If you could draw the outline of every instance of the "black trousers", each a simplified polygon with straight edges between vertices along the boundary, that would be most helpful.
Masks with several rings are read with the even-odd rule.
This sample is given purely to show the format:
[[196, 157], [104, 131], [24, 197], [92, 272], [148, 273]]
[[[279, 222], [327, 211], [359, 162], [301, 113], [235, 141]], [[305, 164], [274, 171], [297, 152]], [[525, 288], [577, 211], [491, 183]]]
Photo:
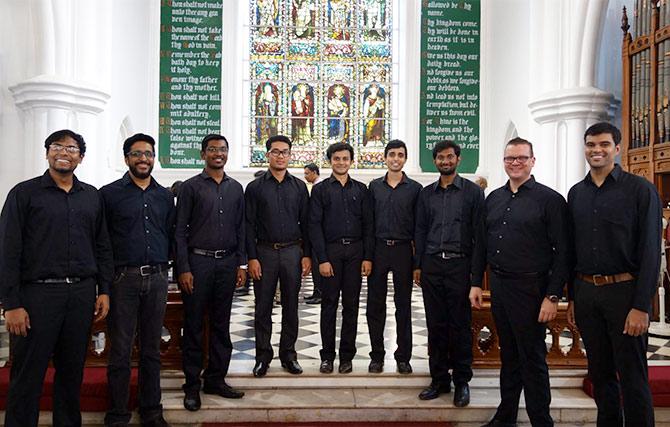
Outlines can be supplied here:
[[254, 282], [255, 306], [255, 318], [254, 322], [255, 332], [256, 360], [264, 362], [269, 364], [273, 357], [273, 349], [271, 344], [272, 322], [272, 313], [274, 298], [278, 280], [280, 284], [282, 315], [282, 323], [279, 347], [279, 359], [284, 362], [296, 360], [297, 356], [295, 348], [298, 332], [298, 296], [301, 283], [301, 265], [302, 251], [300, 245], [295, 245], [275, 250], [269, 247], [258, 245], [257, 249], [258, 259], [261, 265], [262, 277]]
[[23, 305], [29, 316], [31, 327], [26, 337], [12, 336], [11, 340], [12, 354], [12, 361], [5, 419], [5, 426], [18, 427], [38, 426], [39, 404], [44, 378], [50, 359], [53, 360], [55, 371], [53, 394], [53, 426], [81, 426], [80, 395], [84, 364], [89, 343], [96, 295], [95, 279], [89, 278], [76, 283], [38, 284], [34, 283], [21, 285], [21, 298]]
[[472, 379], [472, 360], [471, 309], [468, 297], [470, 288], [470, 258], [444, 260], [434, 255], [427, 255], [422, 258], [421, 285], [425, 308], [428, 333], [428, 349], [430, 373], [433, 382], [439, 384], [450, 384], [452, 377], [449, 370], [452, 370], [454, 384], [466, 384]]
[[224, 379], [228, 370], [232, 349], [232, 344], [229, 331], [232, 300], [236, 282], [237, 260], [235, 256], [229, 256], [220, 259], [192, 254], [189, 257], [189, 262], [194, 279], [194, 288], [192, 294], [182, 293], [184, 308], [184, 315], [182, 345], [182, 362], [185, 379], [184, 390], [199, 390], [201, 386], [200, 376], [203, 368], [203, 327], [205, 312], [209, 313], [209, 347], [208, 364], [202, 376], [206, 385], [218, 386]]
[[[654, 426], [654, 413], [651, 394], [648, 382], [648, 370], [646, 354], [647, 346], [647, 334], [636, 337], [623, 334], [625, 320], [632, 306], [635, 290], [635, 282], [625, 282], [598, 287], [592, 284], [576, 279], [575, 284], [575, 309], [576, 321], [582, 336], [588, 359], [588, 371], [594, 386], [594, 395], [598, 410], [597, 426], [620, 426], [624, 425], [631, 426]], [[623, 414], [621, 403], [621, 395], [623, 399]]]
[[131, 356], [136, 334], [138, 334], [140, 358], [139, 367], [139, 411], [142, 421], [150, 421], [159, 418], [162, 412], [160, 380], [160, 348], [163, 323], [166, 308], [168, 283], [166, 271], [143, 277], [136, 273], [127, 273], [122, 269], [116, 273], [110, 292], [110, 311], [107, 321], [107, 328], [111, 343], [107, 371], [108, 385], [110, 400], [110, 408], [105, 417], [106, 424], [121, 423], [129, 423], [131, 416], [128, 406], [130, 377], [131, 373]]
[[336, 243], [329, 243], [326, 247], [327, 253], [334, 272], [334, 277], [322, 277], [322, 293], [320, 327], [322, 340], [322, 347], [320, 354], [322, 360], [334, 360], [336, 354], [335, 349], [336, 319], [340, 295], [342, 295], [342, 323], [339, 352], [339, 361], [351, 361], [356, 353], [356, 342], [358, 319], [359, 301], [362, 281], [361, 274], [361, 266], [363, 259], [363, 244], [361, 240], [347, 245]]
[[312, 266], [311, 271], [313, 282], [313, 289], [312, 296], [321, 298], [321, 286], [322, 278], [319, 272], [319, 264], [317, 259], [314, 255], [312, 258]]
[[393, 281], [396, 325], [397, 335], [397, 349], [394, 354], [396, 361], [401, 362], [409, 362], [412, 351], [411, 295], [412, 289], [412, 248], [410, 242], [406, 242], [394, 246], [378, 243], [375, 249], [372, 272], [368, 279], [367, 316], [371, 345], [370, 356], [372, 360], [381, 361], [385, 358], [384, 341], [384, 332], [386, 317], [386, 301], [389, 271], [393, 272]]
[[515, 423], [517, 418], [520, 395], [523, 388], [528, 416], [533, 426], [553, 426], [553, 421], [550, 415], [551, 394], [546, 356], [547, 350], [545, 342], [546, 324], [538, 322], [540, 308], [545, 295], [547, 284], [547, 276], [515, 278], [492, 273], [490, 277], [491, 291], [491, 308], [499, 338], [501, 357], [500, 385], [501, 401], [494, 419], [504, 422]]

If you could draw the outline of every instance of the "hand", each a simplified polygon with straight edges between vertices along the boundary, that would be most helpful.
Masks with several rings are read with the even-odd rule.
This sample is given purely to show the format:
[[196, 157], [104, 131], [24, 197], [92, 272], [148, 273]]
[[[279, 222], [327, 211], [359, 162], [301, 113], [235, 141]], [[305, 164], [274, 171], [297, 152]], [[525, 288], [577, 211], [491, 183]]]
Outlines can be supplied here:
[[257, 281], [260, 280], [261, 276], [262, 276], [261, 265], [258, 259], [250, 259], [248, 262], [248, 273], [252, 278], [253, 279]]
[[366, 277], [370, 275], [372, 268], [372, 262], [367, 260], [365, 260], [362, 262], [361, 269], [361, 275]]
[[483, 304], [483, 293], [481, 287], [476, 286], [472, 286], [469, 293], [469, 299], [471, 303], [471, 307], [478, 309], [481, 309]]
[[102, 294], [97, 297], [95, 305], [94, 317], [94, 322], [102, 321], [107, 315], [109, 311], [110, 304], [109, 299], [109, 295]]
[[15, 309], [10, 310], [6, 310], [4, 314], [6, 321], [6, 328], [9, 333], [15, 335], [27, 336], [28, 331], [30, 328], [30, 321], [29, 316], [27, 312], [24, 308], [20, 307]]
[[626, 319], [623, 333], [632, 336], [639, 336], [643, 334], [647, 331], [649, 324], [649, 318], [648, 313], [632, 308], [629, 313]]
[[421, 273], [421, 269], [415, 269], [413, 272], [413, 281], [416, 286], [420, 287], [421, 285], [420, 281]]
[[558, 302], [551, 302], [551, 300], [546, 297], [543, 300], [538, 318], [538, 323], [546, 323], [555, 319], [557, 314], [558, 308]]
[[566, 315], [568, 324], [574, 328], [574, 329], [578, 330], [577, 324], [576, 323], [574, 305], [574, 301], [569, 301], [568, 304]]
[[311, 269], [311, 259], [308, 257], [302, 257], [301, 261], [302, 273], [302, 277], [305, 277], [310, 273]]
[[334, 272], [332, 266], [330, 262], [327, 262], [319, 264], [319, 272], [321, 276], [326, 277], [332, 277], [334, 276]]
[[243, 287], [246, 281], [246, 277], [247, 273], [245, 269], [241, 268], [238, 267], [237, 271], [236, 282], [236, 288], [240, 288]]
[[193, 276], [191, 272], [185, 272], [178, 275], [178, 282], [183, 292], [188, 294], [192, 294], [194, 286], [193, 281]]

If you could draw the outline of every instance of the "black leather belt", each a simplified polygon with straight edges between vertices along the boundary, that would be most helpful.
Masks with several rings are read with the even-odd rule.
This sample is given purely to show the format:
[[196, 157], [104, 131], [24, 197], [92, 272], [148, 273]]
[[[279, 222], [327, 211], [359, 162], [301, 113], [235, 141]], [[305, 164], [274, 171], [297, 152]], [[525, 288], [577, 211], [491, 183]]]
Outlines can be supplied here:
[[407, 240], [387, 239], [382, 239], [378, 238], [377, 240], [387, 246], [394, 246], [399, 245], [408, 244], [412, 241], [411, 240]]
[[79, 277], [66, 277], [62, 278], [51, 278], [36, 280], [32, 281], [32, 283], [47, 284], [66, 283], [69, 284], [81, 282], [79, 281], [83, 280]]
[[169, 263], [164, 263], [162, 264], [148, 265], [138, 266], [131, 266], [117, 267], [116, 271], [121, 271], [127, 274], [132, 274], [139, 275], [143, 277], [149, 276], [155, 274], [161, 273], [161, 272], [169, 269]]
[[441, 252], [435, 253], [434, 255], [442, 259], [447, 260], [465, 258], [466, 256], [465, 254], [461, 253], [443, 251]]
[[337, 239], [333, 241], [329, 242], [330, 243], [346, 245], [349, 245], [356, 242], [360, 241], [360, 238], [340, 238], [342, 239]]
[[258, 240], [257, 245], [269, 247], [275, 250], [277, 250], [293, 246], [298, 245], [302, 243], [302, 240], [295, 240], [297, 241], [283, 242], [271, 242], [259, 241]]
[[498, 276], [503, 278], [516, 279], [524, 279], [537, 278], [542, 277], [548, 274], [545, 272], [510, 272], [502, 270], [492, 268], [491, 271]]
[[233, 253], [233, 250], [229, 249], [215, 250], [207, 250], [196, 248], [191, 248], [190, 251], [194, 254], [203, 256], [212, 257], [218, 259], [223, 258]]

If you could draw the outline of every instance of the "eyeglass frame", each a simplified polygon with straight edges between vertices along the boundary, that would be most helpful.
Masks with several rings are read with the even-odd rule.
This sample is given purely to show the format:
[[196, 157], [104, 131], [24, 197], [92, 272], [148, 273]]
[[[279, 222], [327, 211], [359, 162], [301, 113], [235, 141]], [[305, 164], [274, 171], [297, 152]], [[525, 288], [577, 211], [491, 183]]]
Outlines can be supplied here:
[[81, 152], [81, 149], [77, 146], [65, 146], [54, 142], [54, 143], [50, 144], [48, 148], [51, 152], [58, 153], [65, 152], [69, 154], [77, 154]]
[[522, 165], [525, 165], [529, 160], [533, 158], [533, 156], [528, 156], [524, 155], [522, 156], [507, 156], [503, 157], [503, 162], [506, 164], [510, 165], [514, 164], [515, 160], [518, 164]]

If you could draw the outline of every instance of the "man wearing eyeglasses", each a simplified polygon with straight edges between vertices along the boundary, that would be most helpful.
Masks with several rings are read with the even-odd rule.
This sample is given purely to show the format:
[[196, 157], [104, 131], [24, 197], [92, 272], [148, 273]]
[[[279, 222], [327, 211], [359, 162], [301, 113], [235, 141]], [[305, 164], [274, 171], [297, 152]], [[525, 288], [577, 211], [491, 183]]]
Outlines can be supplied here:
[[45, 139], [46, 157], [50, 168], [41, 176], [20, 183], [9, 192], [0, 219], [0, 293], [8, 331], [12, 336], [12, 362], [4, 426], [37, 426], [42, 385], [49, 361], [53, 360], [55, 371], [53, 395], [53, 426], [81, 426], [80, 391], [92, 322], [104, 319], [109, 309], [108, 293], [113, 273], [112, 251], [105, 219], [102, 199], [95, 188], [78, 180], [73, 173], [84, 157], [86, 145], [82, 136], [70, 130], [59, 130]]
[[520, 393], [524, 391], [527, 413], [533, 426], [553, 426], [550, 410], [551, 400], [545, 341], [546, 323], [554, 319], [567, 277], [568, 246], [567, 207], [565, 200], [559, 193], [537, 182], [531, 174], [535, 161], [532, 144], [526, 140], [516, 137], [507, 143], [504, 153], [504, 167], [509, 179], [506, 185], [493, 191], [486, 200], [486, 249], [478, 253], [474, 263], [477, 271], [470, 294], [470, 303], [477, 309], [482, 308], [481, 280], [487, 262], [490, 267], [491, 308], [499, 338], [502, 365], [500, 375], [501, 402], [494, 417], [486, 426], [499, 426], [516, 425]]
[[597, 426], [654, 426], [654, 408], [648, 381], [647, 350], [647, 334], [651, 304], [656, 291], [661, 259], [662, 210], [659, 195], [653, 184], [643, 177], [625, 172], [616, 162], [616, 157], [621, 151], [621, 132], [610, 123], [600, 122], [589, 127], [584, 134], [584, 154], [590, 170], [585, 177], [571, 188], [568, 195], [568, 210], [573, 236], [574, 266], [573, 279], [569, 284], [568, 321], [581, 332], [588, 360], [588, 371], [594, 387], [594, 398], [598, 408]]
[[440, 174], [439, 180], [423, 188], [418, 197], [416, 212], [415, 245], [416, 244], [414, 282], [422, 288], [428, 332], [429, 364], [431, 384], [418, 395], [421, 400], [436, 399], [441, 393], [450, 393], [452, 377], [455, 388], [453, 401], [455, 406], [464, 407], [470, 403], [469, 381], [472, 377], [472, 359], [471, 310], [467, 299], [471, 282], [477, 278], [473, 277], [471, 258], [484, 243], [480, 233], [484, 210], [484, 194], [479, 186], [457, 174], [461, 151], [460, 146], [452, 141], [446, 140], [435, 144], [432, 153], [435, 165]]
[[168, 426], [162, 414], [160, 379], [160, 344], [167, 297], [168, 282], [167, 275], [171, 242], [174, 236], [175, 210], [172, 193], [157, 183], [152, 177], [155, 153], [155, 141], [151, 136], [139, 133], [126, 139], [123, 145], [123, 152], [128, 170], [122, 178], [100, 189], [105, 205], [106, 217], [114, 255], [115, 275], [111, 288], [110, 313], [107, 324], [111, 345], [107, 368], [110, 408], [105, 417], [106, 426], [128, 425], [131, 415], [127, 407], [131, 369], [130, 362], [137, 329], [139, 340], [139, 412], [143, 426]]
[[332, 167], [332, 176], [313, 187], [310, 203], [309, 229], [312, 246], [319, 264], [319, 271], [322, 277], [322, 293], [320, 327], [322, 341], [320, 373], [332, 373], [335, 355], [336, 321], [340, 295], [342, 295], [342, 321], [338, 373], [345, 374], [352, 372], [352, 360], [356, 353], [356, 343], [359, 302], [362, 280], [362, 276], [367, 276], [371, 273], [374, 248], [374, 224], [371, 199], [368, 188], [362, 183], [351, 178], [348, 173], [354, 158], [354, 151], [352, 145], [345, 143], [334, 143], [327, 148], [326, 155]]
[[232, 351], [229, 329], [233, 295], [236, 285], [240, 286], [245, 282], [246, 272], [240, 267], [246, 263], [244, 221], [244, 198], [242, 186], [223, 171], [228, 158], [229, 145], [225, 137], [216, 133], [205, 136], [201, 145], [201, 156], [205, 163], [204, 171], [182, 183], [177, 204], [176, 248], [178, 281], [182, 291], [184, 314], [182, 346], [182, 360], [185, 377], [184, 392], [184, 407], [190, 411], [197, 411], [201, 405], [200, 392], [203, 363], [202, 344], [204, 313], [208, 311], [209, 327], [209, 351], [208, 364], [202, 375], [204, 393], [217, 395], [227, 398], [242, 398], [244, 393], [229, 386], [225, 381]]
[[302, 369], [298, 362], [295, 347], [298, 331], [298, 295], [302, 276], [307, 275], [311, 269], [310, 246], [307, 234], [309, 202], [309, 197], [305, 183], [287, 172], [291, 156], [291, 140], [283, 134], [269, 137], [266, 143], [269, 170], [248, 185], [245, 192], [246, 238], [249, 273], [254, 280], [255, 310], [254, 326], [255, 330], [256, 362], [253, 373], [256, 378], [265, 376], [274, 355], [271, 343], [273, 301], [278, 281], [281, 282], [282, 325], [279, 346], [279, 357], [283, 368], [291, 374], [302, 374]]

